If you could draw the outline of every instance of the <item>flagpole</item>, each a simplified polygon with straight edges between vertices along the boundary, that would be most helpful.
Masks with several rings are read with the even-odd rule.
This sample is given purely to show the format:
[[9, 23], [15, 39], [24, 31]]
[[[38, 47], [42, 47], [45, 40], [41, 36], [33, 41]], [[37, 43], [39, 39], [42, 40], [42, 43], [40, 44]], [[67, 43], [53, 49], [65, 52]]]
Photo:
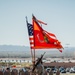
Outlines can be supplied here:
[[35, 64], [35, 48], [34, 50], [34, 66]]
[[[35, 47], [33, 51], [34, 51], [34, 53], [33, 64], [33, 68], [35, 65]], [[34, 30], [34, 22], [32, 21], [33, 26], [33, 30]], [[32, 13], [32, 18], [33, 20], [34, 15]], [[34, 41], [34, 48], [35, 46], [35, 40]], [[33, 37], [35, 38], [35, 36]], [[34, 33], [35, 32], [33, 32], [33, 33]]]
[[[31, 51], [32, 63], [34, 61], [33, 52], [32, 53], [32, 48], [30, 46]], [[28, 25], [28, 20], [26, 15], [25, 19], [26, 17], [26, 22]]]
[[32, 64], [34, 59], [32, 58], [34, 58], [33, 55], [32, 48], [31, 51], [32, 62]]

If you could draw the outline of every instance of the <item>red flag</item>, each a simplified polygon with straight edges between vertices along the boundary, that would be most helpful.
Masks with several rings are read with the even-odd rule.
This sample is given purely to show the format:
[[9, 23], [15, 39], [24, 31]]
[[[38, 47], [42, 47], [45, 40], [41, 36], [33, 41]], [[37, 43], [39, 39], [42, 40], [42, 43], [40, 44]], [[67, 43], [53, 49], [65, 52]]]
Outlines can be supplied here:
[[37, 22], [41, 24], [47, 25], [48, 24], [40, 20], [36, 19], [36, 17], [34, 15], [33, 17], [36, 21]]
[[41, 21], [42, 20], [37, 20], [38, 22], [42, 24], [46, 25], [48, 24]]
[[58, 49], [63, 48], [61, 44], [54, 34], [52, 33], [50, 33], [44, 30], [43, 29], [36, 20], [37, 19], [33, 16], [32, 20], [33, 24], [33, 29], [34, 35], [33, 33], [34, 37], [34, 49], [39, 49], [43, 48], [41, 49], [52, 48], [57, 48]]

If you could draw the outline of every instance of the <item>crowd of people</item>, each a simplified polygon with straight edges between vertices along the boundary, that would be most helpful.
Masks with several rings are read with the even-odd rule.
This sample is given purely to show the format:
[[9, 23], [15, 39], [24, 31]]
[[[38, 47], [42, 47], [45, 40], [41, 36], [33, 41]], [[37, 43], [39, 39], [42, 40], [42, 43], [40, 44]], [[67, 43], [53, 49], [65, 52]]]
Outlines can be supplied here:
[[[48, 72], [45, 68], [44, 68], [42, 60], [38, 59], [35, 64], [34, 64], [32, 68], [31, 67], [29, 68], [25, 67], [20, 69], [14, 68], [13, 69], [9, 68], [4, 69], [0, 69], [0, 75], [53, 75], [53, 72], [51, 68]], [[59, 69], [58, 71], [57, 69], [56, 75], [60, 75]]]
[[23, 69], [25, 68], [19, 70], [15, 68], [13, 69], [8, 68], [4, 69], [0, 69], [0, 75], [30, 75], [28, 70]]
[[[26, 68], [28, 69], [24, 68], [18, 70], [15, 68], [11, 70], [10, 68], [5, 68], [7, 69], [0, 69], [0, 75], [53, 75], [53, 71], [52, 70], [48, 71], [46, 69], [42, 70], [41, 68], [37, 69], [36, 68], [34, 72], [31, 71], [33, 70]], [[60, 75], [59, 69], [58, 71], [57, 69], [56, 75]]]

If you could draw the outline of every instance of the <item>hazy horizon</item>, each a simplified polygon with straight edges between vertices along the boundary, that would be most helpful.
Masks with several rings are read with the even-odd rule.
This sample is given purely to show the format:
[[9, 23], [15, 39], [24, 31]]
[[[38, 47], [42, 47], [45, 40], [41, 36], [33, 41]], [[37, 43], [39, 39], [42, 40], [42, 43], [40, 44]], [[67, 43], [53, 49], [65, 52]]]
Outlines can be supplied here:
[[[20, 46], [6, 45], [0, 45], [0, 57], [10, 57], [8, 56], [13, 57], [31, 57], [31, 51], [30, 47], [26, 46]], [[37, 57], [41, 56], [41, 53], [42, 55], [45, 51], [46, 52], [45, 57], [75, 57], [75, 47], [65, 47], [62, 53], [61, 52], [60, 53], [58, 49], [40, 49], [36, 50], [36, 55]]]

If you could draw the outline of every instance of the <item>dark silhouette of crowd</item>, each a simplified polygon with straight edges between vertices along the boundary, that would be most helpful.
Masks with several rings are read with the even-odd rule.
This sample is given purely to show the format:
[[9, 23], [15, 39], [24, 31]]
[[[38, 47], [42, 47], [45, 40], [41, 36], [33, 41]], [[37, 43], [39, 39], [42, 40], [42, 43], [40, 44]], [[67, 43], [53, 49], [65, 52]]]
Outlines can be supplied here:
[[10, 68], [5, 68], [7, 69], [0, 69], [0, 75], [30, 75], [30, 72], [24, 68], [23, 68], [19, 70], [18, 70], [15, 68], [11, 70]]
[[[35, 72], [35, 70], [32, 74], [32, 70], [29, 68], [24, 68], [26, 67], [20, 69], [14, 68], [12, 69], [8, 68], [4, 69], [0, 69], [0, 75], [53, 75], [53, 74], [52, 70], [48, 71], [45, 69], [44, 68], [44, 73], [42, 74], [38, 73], [41, 71]], [[60, 75], [59, 69], [58, 71], [57, 69], [56, 75]]]

